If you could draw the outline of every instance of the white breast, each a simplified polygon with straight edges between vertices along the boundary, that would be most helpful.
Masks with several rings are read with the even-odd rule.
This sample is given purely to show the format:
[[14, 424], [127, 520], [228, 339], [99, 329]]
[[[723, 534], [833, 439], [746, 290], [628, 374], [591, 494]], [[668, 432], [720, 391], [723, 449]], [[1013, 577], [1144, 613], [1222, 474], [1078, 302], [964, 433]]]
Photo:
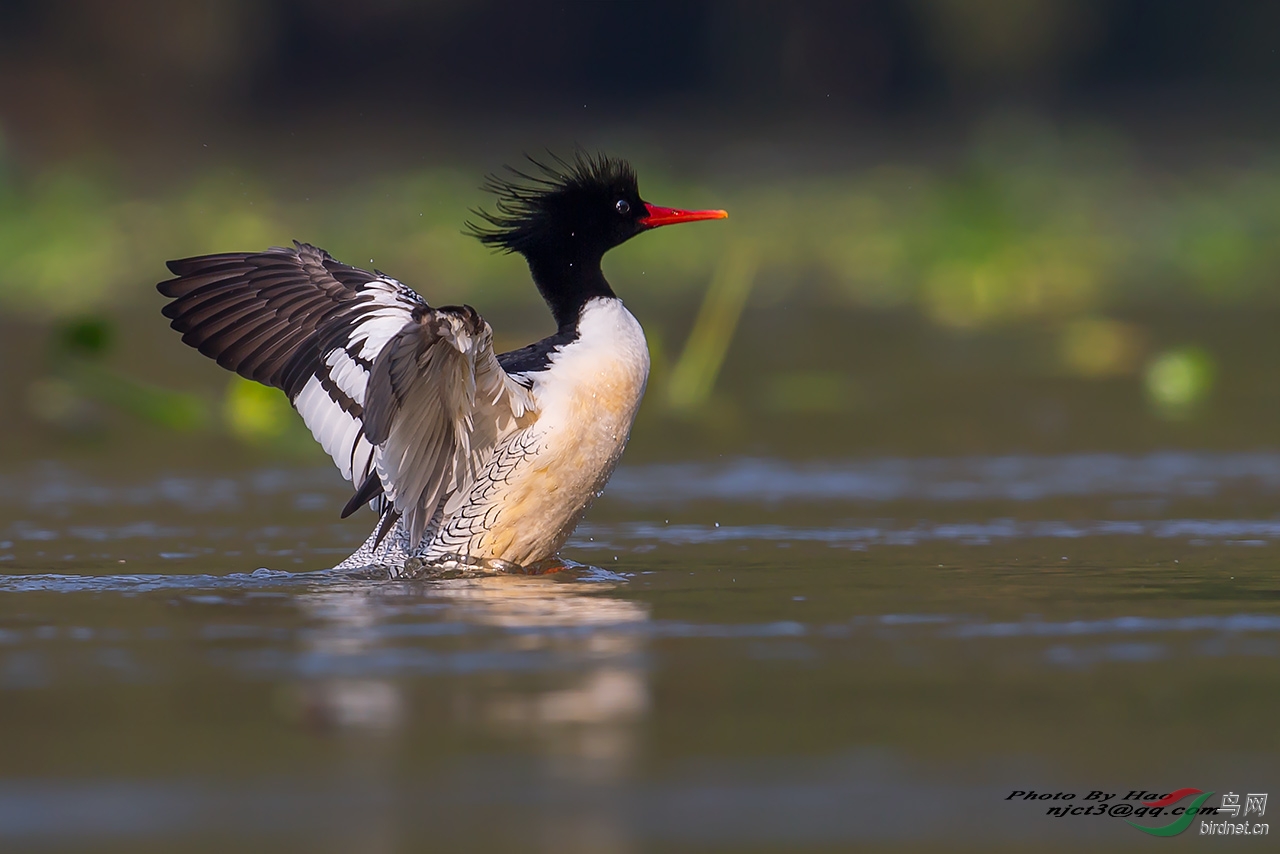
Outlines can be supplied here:
[[533, 393], [542, 416], [538, 419], [544, 426], [573, 427], [567, 423], [555, 423], [557, 414], [570, 421], [583, 414], [583, 406], [602, 418], [614, 413], [625, 413], [628, 428], [643, 394], [649, 370], [649, 355], [643, 331], [639, 323], [618, 298], [597, 298], [588, 302], [580, 317], [578, 337], [553, 356], [547, 370], [535, 374]]
[[580, 316], [578, 337], [553, 356], [547, 369], [531, 374], [538, 420], [519, 441], [528, 453], [499, 489], [487, 490], [486, 530], [476, 533], [466, 548], [470, 554], [524, 564], [554, 555], [607, 481], [622, 454], [645, 389], [650, 362], [643, 329], [617, 298], [597, 298], [588, 303]]

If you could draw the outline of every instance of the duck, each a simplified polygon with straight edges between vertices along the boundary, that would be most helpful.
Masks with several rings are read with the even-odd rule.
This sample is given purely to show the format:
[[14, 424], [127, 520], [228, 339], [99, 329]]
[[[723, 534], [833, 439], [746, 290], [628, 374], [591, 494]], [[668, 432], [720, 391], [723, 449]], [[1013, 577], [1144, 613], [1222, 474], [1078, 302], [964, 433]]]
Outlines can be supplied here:
[[647, 384], [650, 361], [644, 330], [604, 277], [601, 264], [605, 252], [653, 228], [728, 217], [725, 210], [686, 210], [657, 206], [642, 199], [635, 171], [626, 160], [578, 151], [570, 158], [528, 158], [529, 165], [488, 175], [482, 188], [496, 196], [492, 209], [474, 208], [465, 232], [498, 252], [522, 255], [557, 327], [554, 333], [519, 349], [495, 354], [491, 325], [470, 305], [433, 305], [409, 286], [381, 272], [349, 266], [307, 242], [257, 251], [204, 255], [166, 262], [173, 277], [156, 285], [167, 301], [161, 311], [186, 344], [242, 377], [282, 390], [354, 492], [340, 514], [346, 518], [367, 504], [379, 516], [364, 544], [336, 567], [407, 579], [452, 567], [483, 572], [529, 571], [563, 566], [559, 551], [612, 475], [627, 443]]

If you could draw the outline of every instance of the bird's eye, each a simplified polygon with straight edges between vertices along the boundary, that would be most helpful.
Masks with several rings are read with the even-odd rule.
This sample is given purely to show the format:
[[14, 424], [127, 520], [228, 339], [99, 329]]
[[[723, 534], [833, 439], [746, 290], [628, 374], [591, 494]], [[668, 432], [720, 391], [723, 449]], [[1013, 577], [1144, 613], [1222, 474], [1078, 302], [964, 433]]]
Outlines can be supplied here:
[[629, 203], [626, 199], [618, 199], [615, 205], [615, 209], [618, 214], [624, 216], [628, 215], [630, 213], [631, 207]]

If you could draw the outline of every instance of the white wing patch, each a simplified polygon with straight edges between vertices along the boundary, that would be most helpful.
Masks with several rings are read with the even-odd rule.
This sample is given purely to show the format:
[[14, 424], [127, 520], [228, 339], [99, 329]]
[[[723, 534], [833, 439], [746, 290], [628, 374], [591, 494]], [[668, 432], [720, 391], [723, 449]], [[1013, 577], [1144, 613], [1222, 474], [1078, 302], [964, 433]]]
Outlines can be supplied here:
[[373, 469], [375, 447], [364, 437], [363, 416], [372, 365], [388, 342], [410, 322], [413, 311], [426, 306], [420, 297], [399, 282], [384, 277], [369, 283], [364, 290], [378, 307], [364, 313], [321, 357], [321, 369], [310, 378], [293, 402], [312, 434], [334, 461], [345, 479], [359, 486]]
[[366, 315], [351, 337], [348, 349], [367, 362], [372, 363], [390, 339], [396, 335], [410, 319], [411, 312], [415, 305], [406, 305], [392, 298], [393, 302], [388, 308], [375, 310]]
[[345, 348], [335, 348], [325, 355], [324, 363], [329, 369], [329, 375], [333, 382], [353, 401], [363, 407], [369, 375], [369, 370], [352, 358]]
[[322, 448], [331, 456], [346, 480], [352, 481], [357, 441], [360, 437], [362, 425], [361, 421], [346, 412], [331, 398], [322, 385], [319, 376], [312, 376], [294, 402], [295, 407]]

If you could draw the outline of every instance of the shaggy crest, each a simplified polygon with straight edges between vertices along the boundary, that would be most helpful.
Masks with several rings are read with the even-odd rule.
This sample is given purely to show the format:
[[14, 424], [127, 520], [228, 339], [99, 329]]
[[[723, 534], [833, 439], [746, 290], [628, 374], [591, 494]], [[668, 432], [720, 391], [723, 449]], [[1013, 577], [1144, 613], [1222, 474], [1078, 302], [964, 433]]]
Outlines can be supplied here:
[[556, 212], [575, 199], [593, 196], [638, 196], [638, 183], [634, 170], [626, 161], [609, 157], [600, 152], [594, 156], [578, 149], [571, 162], [548, 152], [552, 162], [547, 164], [526, 154], [526, 158], [535, 169], [532, 174], [506, 165], [506, 175], [489, 174], [481, 188], [497, 196], [494, 213], [479, 207], [471, 211], [486, 224], [466, 223], [466, 232], [486, 245], [507, 253], [528, 251], [545, 239]]

